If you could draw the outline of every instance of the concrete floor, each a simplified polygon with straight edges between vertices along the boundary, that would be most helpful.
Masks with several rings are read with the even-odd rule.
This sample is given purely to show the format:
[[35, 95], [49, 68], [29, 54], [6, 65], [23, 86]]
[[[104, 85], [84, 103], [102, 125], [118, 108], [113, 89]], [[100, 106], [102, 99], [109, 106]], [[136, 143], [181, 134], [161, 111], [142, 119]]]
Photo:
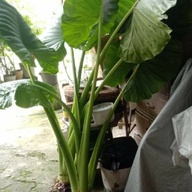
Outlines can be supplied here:
[[[28, 109], [23, 109], [16, 107], [12, 107], [4, 111], [0, 110], [0, 192], [48, 192], [55, 179], [57, 175], [58, 166], [57, 153], [57, 148], [56, 141], [54, 135], [42, 108], [40, 107], [36, 107]], [[62, 123], [62, 112], [58, 110], [57, 114]]]
[[[0, 110], [0, 192], [48, 192], [54, 183], [55, 178], [56, 179], [58, 171], [58, 160], [56, 140], [43, 109], [39, 106], [28, 109], [23, 109], [15, 106], [5, 110]], [[121, 136], [125, 135], [125, 129], [114, 128], [113, 134], [117, 136]], [[61, 110], [57, 110], [57, 115], [59, 119], [62, 126], [64, 125], [62, 121], [63, 115]]]

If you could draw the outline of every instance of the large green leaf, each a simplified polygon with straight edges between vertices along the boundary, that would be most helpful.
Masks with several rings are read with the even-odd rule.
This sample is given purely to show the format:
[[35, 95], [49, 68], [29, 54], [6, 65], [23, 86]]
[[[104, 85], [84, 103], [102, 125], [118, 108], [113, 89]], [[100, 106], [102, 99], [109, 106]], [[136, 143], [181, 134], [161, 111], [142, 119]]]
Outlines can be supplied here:
[[182, 56], [182, 46], [180, 41], [171, 40], [167, 45], [162, 52], [153, 59], [141, 63], [135, 75], [131, 80], [127, 86], [124, 95], [125, 99], [129, 101], [136, 102], [140, 101], [144, 99], [148, 99], [161, 88], [164, 84], [168, 82], [174, 78], [178, 72], [181, 66]]
[[80, 0], [66, 0], [64, 4], [64, 14], [62, 18], [62, 22], [63, 22], [62, 26], [64, 34], [64, 38], [65, 40], [70, 46], [78, 48], [79, 46], [80, 45], [85, 43], [88, 38], [93, 27], [98, 21], [100, 11], [101, 1], [101, 0], [96, 1]]
[[[111, 35], [114, 31], [118, 25], [124, 17], [130, 10], [133, 7], [134, 3], [138, 0], [119, 0], [118, 3], [118, 8], [117, 5], [117, 1], [113, 1], [109, 0], [111, 1], [103, 1], [105, 2], [104, 7], [104, 13], [103, 13], [105, 20], [110, 21], [108, 22], [104, 22], [104, 24], [102, 26], [102, 35], [104, 38], [102, 39], [105, 39], [105, 37]], [[96, 24], [92, 30], [91, 33], [90, 37], [87, 40], [85, 45], [86, 49], [88, 49], [92, 47], [97, 43], [98, 37], [98, 23]], [[102, 41], [102, 43], [107, 43], [104, 41]], [[118, 33], [122, 32], [120, 31], [120, 29]], [[107, 6], [107, 10], [106, 8]]]
[[64, 45], [63, 32], [61, 27], [62, 23], [62, 17], [63, 11], [59, 11], [53, 18], [49, 23], [49, 24], [46, 28], [44, 32], [41, 34], [40, 38], [43, 43], [48, 47], [53, 48], [55, 50], [59, 50], [60, 48], [64, 48]]
[[173, 32], [171, 34], [174, 39], [177, 39], [182, 41], [183, 43], [184, 54], [183, 59], [184, 61], [188, 60], [188, 58], [192, 57], [192, 48], [191, 50], [192, 44], [192, 1], [184, 0], [178, 0], [176, 6], [171, 9], [166, 13], [168, 16], [168, 20], [163, 21], [166, 22], [173, 30]]
[[171, 38], [170, 34], [172, 30], [160, 20], [167, 18], [166, 17], [165, 12], [176, 4], [176, 0], [140, 0], [133, 12], [131, 24], [123, 37], [122, 41], [121, 50], [121, 55], [126, 62], [131, 62], [138, 63], [152, 58], [161, 52], [170, 39]]
[[29, 63], [32, 65], [34, 65], [33, 59], [32, 55], [25, 46], [20, 33], [23, 33], [26, 29], [28, 33], [28, 29], [29, 30], [24, 24], [21, 19], [21, 17], [18, 13], [17, 10], [4, 1], [2, 0], [0, 0], [0, 37], [4, 39], [11, 48], [19, 57], [23, 63]]
[[4, 109], [9, 107], [13, 105], [14, 99], [14, 97], [15, 91], [17, 87], [21, 82], [26, 81], [28, 82], [28, 80], [16, 80], [18, 81], [13, 81], [5, 83], [1, 83], [0, 86], [0, 109]]
[[26, 108], [32, 107], [38, 105], [47, 106], [47, 104], [44, 99], [42, 101], [42, 94], [49, 99], [50, 102], [52, 102], [55, 100], [51, 96], [40, 88], [38, 87], [43, 87], [43, 88], [48, 90], [57, 95], [58, 94], [54, 88], [54, 87], [45, 83], [36, 81], [35, 84], [30, 81], [32, 80], [26, 79], [24, 80], [19, 80], [0, 84], [0, 109], [4, 109], [9, 107], [13, 105], [16, 102], [17, 105], [21, 107]]
[[41, 40], [47, 47], [52, 48], [58, 52], [62, 57], [61, 58], [66, 55], [66, 50], [64, 46], [65, 40], [64, 42], [63, 36], [63, 32], [61, 27], [62, 23], [62, 17], [63, 11], [59, 11], [52, 20], [49, 25], [40, 37]]
[[57, 66], [58, 66], [58, 62], [63, 58], [63, 53], [59, 52], [60, 54], [56, 53], [54, 49], [46, 47], [32, 32], [30, 28], [23, 19], [16, 9], [3, 0], [0, 0], [0, 38], [4, 39], [4, 40], [11, 48], [17, 55], [21, 60], [23, 64], [28, 65], [34, 65], [34, 59], [33, 55], [35, 56], [44, 70], [52, 73], [56, 73], [58, 71]]
[[[45, 107], [49, 106], [51, 104], [46, 102], [48, 101], [43, 98], [46, 97], [47, 97], [51, 103], [53, 100], [53, 99], [50, 95], [43, 91], [40, 87], [44, 87], [42, 88], [47, 89], [53, 93], [57, 94], [56, 90], [50, 85], [49, 85], [45, 83], [36, 81], [37, 82], [33, 83], [30, 81], [26, 82], [24, 82], [19, 84], [17, 87], [15, 94], [15, 98], [17, 106], [25, 108], [28, 108], [37, 105], [41, 105]], [[39, 87], [38, 87], [34, 85], [38, 85]]]
[[119, 5], [118, 12], [116, 20], [116, 24], [115, 27], [121, 22], [124, 17], [131, 9], [136, 2], [136, 0], [119, 0], [118, 7]]
[[110, 32], [110, 29], [114, 26], [114, 22], [116, 18], [116, 14], [118, 10], [118, 0], [109, 0], [103, 1], [103, 8], [102, 10], [101, 8], [102, 4], [102, 0], [94, 1], [96, 0], [66, 0], [64, 6], [63, 24], [62, 26], [64, 34], [64, 38], [67, 43], [71, 46], [76, 48], [80, 48], [80, 47], [87, 50], [89, 49], [96, 43], [98, 36], [97, 37], [98, 31], [98, 26], [99, 20], [101, 16], [101, 11], [103, 10], [103, 23], [102, 34], [105, 35], [105, 34]]
[[[59, 57], [60, 56], [61, 56], [59, 60], [62, 60], [64, 56], [66, 56], [67, 53], [65, 48], [64, 45], [63, 32], [61, 27], [62, 19], [62, 17], [61, 19], [63, 13], [61, 12], [59, 12], [50, 22], [50, 24], [43, 33], [40, 37], [41, 40], [47, 47], [52, 48], [56, 51], [57, 51]], [[39, 52], [39, 57], [43, 58], [42, 59], [41, 62], [41, 66], [44, 62], [44, 71], [47, 71], [46, 68], [47, 64], [46, 55], [48, 53], [43, 54], [42, 52], [37, 51], [37, 55]], [[51, 58], [48, 58], [50, 63], [51, 63]], [[53, 64], [55, 58], [53, 56]], [[50, 66], [48, 66], [48, 70], [49, 70]], [[52, 65], [53, 68], [56, 66]]]
[[[105, 58], [103, 62], [103, 76], [105, 77], [111, 70], [114, 66], [119, 60], [120, 59], [117, 53], [118, 53], [119, 47], [119, 42], [117, 42], [112, 44], [111, 44], [105, 56]], [[108, 80], [106, 83], [108, 85], [112, 86], [116, 86], [124, 82], [126, 78], [126, 77], [132, 70], [133, 66], [135, 66], [135, 64], [129, 64], [125, 62], [122, 62], [118, 68], [115, 72]]]

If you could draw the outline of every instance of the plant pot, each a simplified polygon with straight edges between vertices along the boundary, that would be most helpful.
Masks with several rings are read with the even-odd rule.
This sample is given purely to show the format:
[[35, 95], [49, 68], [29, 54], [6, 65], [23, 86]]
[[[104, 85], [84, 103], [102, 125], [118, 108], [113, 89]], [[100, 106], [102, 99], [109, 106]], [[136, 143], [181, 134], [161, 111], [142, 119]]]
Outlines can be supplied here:
[[58, 84], [57, 75], [53, 74], [46, 73], [44, 72], [40, 72], [41, 77], [43, 82], [47, 83], [54, 86]]
[[[42, 79], [42, 81], [48, 84], [53, 86], [59, 95], [60, 99], [61, 98], [60, 93], [59, 86], [57, 78], [57, 75], [53, 74], [46, 73], [42, 71], [39, 73]], [[52, 105], [55, 111], [56, 110], [61, 109], [61, 104], [57, 101], [55, 100], [52, 104]]]
[[132, 137], [117, 137], [107, 141], [103, 148], [103, 149], [100, 160], [100, 167], [103, 184], [107, 192], [123, 192], [125, 187], [134, 158], [138, 147], [135, 141]]
[[[21, 69], [22, 71], [23, 69], [23, 78], [30, 78], [28, 73], [24, 66], [22, 66], [24, 65], [20, 63], [19, 65]], [[31, 66], [30, 68], [33, 75], [36, 77], [35, 71], [35, 67], [33, 67]]]
[[[92, 112], [93, 120], [94, 121], [92, 125], [92, 126], [96, 126], [103, 125], [105, 122], [108, 115], [112, 109], [113, 103], [111, 102], [105, 102], [103, 103], [98, 104], [94, 106], [93, 107], [93, 114]], [[113, 121], [115, 118], [114, 113], [110, 121]]]
[[16, 80], [16, 75], [15, 74], [13, 75], [6, 75], [2, 76], [4, 77], [4, 82], [7, 82]]
[[16, 79], [16, 80], [23, 79], [23, 71], [24, 70], [20, 69], [15, 71]]
[[102, 167], [100, 168], [101, 172], [101, 175], [104, 187], [107, 192], [123, 192], [125, 188], [126, 184], [129, 174], [131, 168], [127, 168], [118, 170], [113, 172], [110, 170], [106, 169]]

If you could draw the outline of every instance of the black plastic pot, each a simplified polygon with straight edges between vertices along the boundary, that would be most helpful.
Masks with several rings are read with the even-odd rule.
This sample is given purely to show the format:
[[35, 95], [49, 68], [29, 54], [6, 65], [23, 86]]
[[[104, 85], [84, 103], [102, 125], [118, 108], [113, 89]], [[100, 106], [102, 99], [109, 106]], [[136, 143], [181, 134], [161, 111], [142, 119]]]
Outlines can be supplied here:
[[128, 178], [131, 167], [135, 157], [136, 152], [138, 147], [135, 141], [132, 137], [119, 137], [117, 138], [113, 138], [105, 143], [103, 150], [101, 154], [100, 162], [100, 166], [103, 184], [107, 192], [123, 192]]
[[132, 137], [119, 137], [111, 139], [107, 142], [106, 143], [102, 152], [100, 160], [101, 166], [109, 170], [114, 171], [125, 168], [131, 167], [136, 153], [138, 147], [135, 141]]

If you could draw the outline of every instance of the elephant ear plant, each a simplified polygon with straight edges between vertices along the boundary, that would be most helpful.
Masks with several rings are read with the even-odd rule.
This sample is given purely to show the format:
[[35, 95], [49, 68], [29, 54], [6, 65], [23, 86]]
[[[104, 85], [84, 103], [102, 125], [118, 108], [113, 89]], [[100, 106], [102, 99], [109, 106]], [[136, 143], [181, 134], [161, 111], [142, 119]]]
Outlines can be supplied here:
[[[42, 105], [53, 129], [58, 143], [59, 167], [58, 179], [62, 182], [69, 181], [71, 188], [73, 192], [89, 192], [93, 187], [97, 164], [102, 145], [111, 116], [120, 100], [123, 96], [129, 101], [138, 101], [144, 99], [150, 98], [152, 94], [158, 91], [161, 86], [175, 76], [181, 61], [181, 47], [180, 42], [172, 39], [170, 34], [172, 30], [161, 20], [166, 19], [165, 11], [176, 5], [176, 0], [96, 0], [66, 0], [63, 6], [64, 14], [56, 20], [53, 26], [45, 34], [40, 40], [33, 34], [16, 9], [3, 0], [0, 0], [0, 36], [11, 48], [18, 56], [30, 75], [30, 80], [24, 80], [9, 84], [0, 84], [0, 107], [3, 109], [11, 106], [14, 100], [18, 106], [25, 108], [31, 107], [35, 105]], [[74, 83], [74, 97], [72, 110], [60, 100], [53, 87], [44, 83], [35, 80], [30, 70], [30, 66], [34, 66], [34, 59], [37, 59], [43, 70], [55, 74], [58, 70], [58, 62], [62, 60], [66, 54], [65, 43], [69, 45], [71, 49]], [[116, 100], [112, 110], [101, 129], [95, 144], [91, 157], [89, 149], [92, 112], [94, 102], [103, 86], [107, 84], [112, 86], [116, 86], [124, 82], [126, 78], [126, 83]], [[96, 47], [97, 56], [96, 62], [82, 94], [79, 94], [80, 80], [85, 52]], [[68, 137], [64, 138], [57, 118], [51, 104], [53, 99], [57, 99], [69, 114], [71, 121], [68, 131]], [[103, 80], [101, 85], [96, 89], [96, 84], [98, 69], [101, 63], [103, 71]], [[82, 50], [82, 55], [78, 70], [74, 56], [74, 48]], [[108, 40], [103, 43], [104, 38]], [[87, 102], [88, 93], [90, 95]]]

